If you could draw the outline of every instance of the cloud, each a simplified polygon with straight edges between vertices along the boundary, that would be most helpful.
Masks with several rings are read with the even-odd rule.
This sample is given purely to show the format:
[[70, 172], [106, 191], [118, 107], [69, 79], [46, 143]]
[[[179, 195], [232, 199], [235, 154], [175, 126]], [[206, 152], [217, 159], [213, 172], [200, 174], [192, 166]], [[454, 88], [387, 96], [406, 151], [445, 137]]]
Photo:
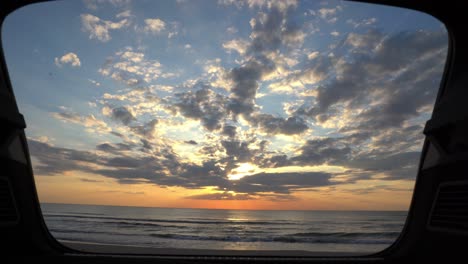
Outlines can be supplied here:
[[88, 79], [88, 81], [96, 86], [102, 86], [100, 85], [102, 84], [97, 81], [90, 79]]
[[315, 52], [312, 52], [308, 54], [307, 53], [307, 58], [310, 60], [312, 60], [318, 57], [319, 56], [319, 52], [317, 51], [313, 51]]
[[132, 15], [130, 10], [125, 10], [127, 11], [124, 11], [120, 13], [119, 12], [116, 16], [116, 18], [124, 18], [131, 17]]
[[91, 179], [85, 178], [80, 178], [80, 181], [90, 183], [97, 183], [102, 182], [104, 181]]
[[317, 15], [322, 19], [328, 22], [329, 23], [335, 23], [338, 19], [337, 15], [339, 11], [341, 11], [343, 8], [339, 5], [333, 8], [321, 8], [317, 10], [316, 15]]
[[332, 175], [327, 173], [317, 172], [309, 172], [307, 173], [261, 173], [245, 177], [237, 181], [233, 181], [232, 184], [231, 189], [237, 192], [246, 193], [271, 192], [271, 193], [288, 194], [294, 190], [313, 188], [334, 185], [331, 181]]
[[[210, 186], [217, 186], [219, 190], [228, 189], [242, 194], [238, 197], [229, 197], [235, 199], [246, 198], [257, 194], [268, 193], [272, 196], [287, 194], [292, 190], [331, 185], [330, 179], [333, 175], [325, 173], [261, 173], [248, 176], [236, 181], [228, 181], [226, 172], [217, 165], [220, 161], [206, 161], [201, 165], [186, 163], [181, 163], [169, 148], [159, 151], [156, 156], [130, 157], [123, 154], [115, 156], [117, 147], [107, 143], [100, 145], [99, 149], [110, 151], [113, 155], [98, 155], [91, 152], [55, 147], [48, 144], [29, 139], [28, 143], [31, 153], [39, 162], [34, 167], [35, 174], [45, 176], [61, 175], [69, 171], [83, 171], [115, 179], [122, 184], [146, 183], [150, 182], [162, 186], [176, 186], [193, 189], [198, 189]], [[242, 152], [237, 146], [230, 150], [241, 158]], [[191, 197], [191, 199], [209, 199], [209, 196]], [[211, 197], [212, 199], [221, 197]]]
[[231, 34], [233, 34], [238, 33], [238, 29], [236, 27], [232, 26], [230, 28], [229, 26], [226, 30], [226, 33]]
[[230, 160], [233, 161], [235, 160], [235, 163], [249, 162], [252, 158], [254, 154], [254, 153], [249, 147], [250, 143], [249, 142], [233, 140], [222, 140], [221, 144], [225, 150], [226, 153]]
[[282, 134], [289, 135], [300, 134], [308, 130], [308, 127], [304, 119], [300, 117], [290, 117], [286, 118], [279, 117], [275, 117], [269, 114], [256, 114], [251, 116], [248, 120], [252, 123], [260, 127], [260, 129], [266, 133], [271, 134]]
[[419, 160], [421, 153], [419, 152], [404, 152], [387, 156], [383, 155], [373, 156], [356, 157], [348, 162], [345, 161], [349, 167], [360, 169], [368, 173], [362, 176], [371, 178], [380, 173], [385, 175], [379, 179], [388, 180], [412, 180], [416, 177]]
[[84, 171], [89, 171], [88, 167], [84, 167], [79, 163], [85, 163], [89, 162], [92, 163], [99, 162], [99, 157], [91, 152], [83, 151], [79, 151], [71, 149], [57, 147], [53, 147], [47, 143], [43, 143], [35, 140], [28, 140], [28, 145], [31, 155], [36, 157], [41, 162], [33, 166], [35, 174], [46, 176], [62, 174], [67, 171], [79, 170]]
[[[108, 58], [105, 63], [98, 71], [101, 75], [110, 77], [116, 81], [121, 82], [129, 86], [136, 86], [154, 81], [161, 77], [164, 78], [164, 75], [162, 71], [162, 66], [160, 62], [156, 60], [147, 59], [144, 53], [140, 52], [135, 52], [130, 46], [120, 51], [116, 52], [114, 56]], [[168, 72], [164, 73], [168, 75]]]
[[330, 17], [331, 16], [335, 15], [337, 13], [337, 9], [335, 8], [322, 8], [317, 11], [319, 16], [324, 19], [326, 19]]
[[251, 200], [255, 199], [255, 198], [248, 194], [239, 194], [227, 192], [220, 192], [222, 193], [217, 193], [203, 194], [188, 196], [184, 197], [187, 199], [198, 200]]
[[101, 143], [103, 144], [98, 144], [96, 147], [97, 150], [105, 152], [112, 153], [116, 154], [118, 152], [125, 151], [129, 151], [133, 149], [135, 147], [129, 144], [121, 143], [113, 144], [115, 143]]
[[236, 126], [228, 125], [224, 125], [222, 130], [221, 134], [227, 136], [231, 138], [234, 138], [236, 136], [237, 132], [237, 128]]
[[218, 4], [221, 5], [233, 5], [240, 9], [244, 6], [248, 6], [251, 9], [259, 8], [260, 9], [270, 9], [275, 8], [282, 11], [283, 12], [287, 11], [289, 8], [296, 8], [297, 6], [297, 0], [218, 0]]
[[156, 34], [161, 32], [161, 31], [165, 30], [166, 26], [166, 24], [163, 20], [156, 18], [152, 19], [146, 19], [144, 20], [145, 24], [144, 31], [147, 32]]
[[59, 58], [57, 56], [54, 60], [55, 64], [59, 67], [61, 67], [63, 66], [61, 65], [68, 64], [73, 67], [79, 67], [81, 66], [81, 62], [77, 54], [71, 52], [69, 53], [68, 53]]
[[83, 0], [84, 3], [87, 8], [95, 11], [102, 7], [102, 5], [110, 5], [114, 7], [122, 7], [126, 6], [130, 4], [131, 0]]
[[[159, 121], [156, 119], [154, 119], [142, 125], [138, 126], [132, 126], [131, 128], [135, 133], [140, 135], [144, 137], [146, 139], [152, 139], [156, 131], [156, 127]], [[132, 116], [133, 118], [132, 120], [136, 119]], [[128, 112], [130, 115], [132, 114]]]
[[67, 111], [63, 112], [58, 112], [52, 113], [53, 117], [64, 122], [76, 124], [81, 125], [87, 128], [89, 132], [96, 133], [106, 133], [111, 131], [111, 128], [104, 121], [100, 120], [93, 115], [83, 116], [73, 112]]
[[119, 107], [112, 109], [111, 114], [111, 118], [115, 120], [120, 122], [125, 125], [129, 125], [131, 122], [135, 120], [135, 118], [131, 112], [125, 107], [121, 106], [123, 107]]
[[312, 93], [316, 94], [316, 90], [311, 89], [311, 85], [316, 85], [327, 78], [331, 71], [333, 66], [332, 61], [327, 57], [322, 56], [318, 53], [312, 53], [311, 59], [303, 63], [301, 69], [293, 71], [283, 78], [278, 82], [274, 82], [270, 84], [268, 88], [271, 92], [278, 93], [293, 93], [297, 94], [299, 91]]
[[168, 23], [168, 38], [171, 39], [179, 35], [179, 31], [181, 30], [181, 26], [182, 27], [180, 22], [173, 21]]
[[176, 101], [174, 105], [183, 116], [196, 120], [200, 120], [204, 128], [210, 131], [221, 129], [221, 124], [227, 113], [226, 109], [227, 99], [221, 95], [213, 91], [208, 87], [204, 87], [202, 83], [202, 88], [194, 92], [190, 91], [188, 92], [175, 94], [176, 98]]
[[326, 138], [322, 139], [308, 140], [300, 149], [301, 152], [300, 155], [293, 157], [291, 160], [300, 164], [317, 165], [326, 163], [329, 164], [337, 164], [337, 163], [350, 158], [351, 150], [350, 146], [346, 142], [346, 140], [343, 140], [331, 138]]
[[359, 21], [357, 21], [353, 19], [348, 19], [346, 22], [346, 23], [351, 25], [355, 28], [358, 28], [364, 26], [370, 26], [376, 23], [377, 21], [377, 20], [374, 16], [374, 18], [363, 19]]
[[232, 50], [235, 51], [241, 55], [244, 55], [247, 51], [248, 46], [249, 44], [246, 40], [240, 39], [236, 39], [225, 42], [222, 46], [225, 49], [229, 52]]
[[241, 54], [245, 54], [246, 58], [243, 64], [228, 71], [227, 78], [231, 80], [232, 85], [230, 90], [231, 94], [228, 109], [235, 116], [242, 115], [247, 117], [255, 112], [255, 103], [258, 87], [258, 83], [264, 79], [269, 78], [279, 70], [276, 61], [272, 58], [281, 57], [276, 54], [281, 47], [299, 47], [304, 41], [305, 35], [301, 28], [289, 18], [287, 10], [290, 8], [294, 8], [297, 3], [294, 1], [285, 1], [283, 2], [265, 2], [249, 3], [249, 7], [259, 6], [268, 8], [268, 13], [259, 13], [257, 18], [251, 20], [252, 31], [250, 35], [251, 42], [247, 43], [239, 40], [233, 40], [224, 44], [222, 47], [235, 50]]
[[82, 27], [85, 32], [89, 33], [89, 39], [96, 39], [102, 42], [106, 42], [111, 40], [110, 31], [115, 30], [121, 29], [129, 26], [132, 23], [126, 18], [121, 20], [117, 22], [114, 22], [100, 19], [99, 17], [89, 14], [82, 14], [81, 17]]
[[420, 115], [419, 109], [433, 105], [436, 91], [431, 84], [440, 82], [446, 50], [446, 41], [441, 32], [405, 32], [392, 35], [385, 35], [380, 32], [373, 30], [365, 34], [349, 34], [346, 41], [356, 58], [349, 60], [341, 59], [335, 63], [336, 75], [328, 80], [317, 89], [316, 104], [308, 109], [305, 105], [300, 111], [314, 117], [318, 121], [322, 123], [334, 116], [338, 116], [345, 111], [352, 113], [353, 119], [344, 120], [344, 130], [359, 130], [380, 131], [394, 127], [402, 127], [407, 121]]

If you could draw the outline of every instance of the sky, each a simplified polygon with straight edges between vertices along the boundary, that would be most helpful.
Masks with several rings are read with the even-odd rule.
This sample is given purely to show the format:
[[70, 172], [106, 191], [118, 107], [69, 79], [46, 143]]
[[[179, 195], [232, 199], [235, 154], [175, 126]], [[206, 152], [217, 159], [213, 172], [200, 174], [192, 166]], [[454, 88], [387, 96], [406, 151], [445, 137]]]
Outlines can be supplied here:
[[425, 123], [430, 117], [443, 71], [449, 41], [444, 26], [431, 16], [414, 11], [384, 6], [338, 1], [298, 1], [234, 0], [160, 1], [89, 0], [40, 3], [25, 7], [8, 16], [2, 26], [3, 47], [15, 95], [28, 126], [26, 131], [40, 202], [189, 208], [301, 210], [408, 210], [424, 138], [422, 132]]

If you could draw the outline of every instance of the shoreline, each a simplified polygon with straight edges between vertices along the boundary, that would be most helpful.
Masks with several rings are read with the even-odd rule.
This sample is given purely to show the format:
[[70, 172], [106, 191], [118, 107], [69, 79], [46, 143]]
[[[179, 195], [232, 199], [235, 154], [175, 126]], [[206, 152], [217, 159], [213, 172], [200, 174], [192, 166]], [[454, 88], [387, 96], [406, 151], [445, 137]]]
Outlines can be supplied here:
[[172, 256], [230, 256], [253, 257], [349, 257], [364, 256], [372, 254], [371, 252], [367, 253], [359, 252], [317, 252], [298, 250], [234, 250], [202, 249], [180, 248], [156, 248], [140, 246], [125, 245], [107, 244], [90, 242], [68, 241], [60, 240], [59, 243], [73, 250], [80, 251], [84, 253], [124, 254], [135, 255], [149, 255]]

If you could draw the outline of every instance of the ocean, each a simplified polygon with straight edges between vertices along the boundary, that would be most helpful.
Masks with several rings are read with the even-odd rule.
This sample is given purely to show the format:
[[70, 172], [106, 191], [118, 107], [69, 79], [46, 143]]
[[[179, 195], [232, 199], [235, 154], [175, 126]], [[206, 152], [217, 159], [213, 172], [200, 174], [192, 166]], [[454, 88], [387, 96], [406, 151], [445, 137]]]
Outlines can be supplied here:
[[385, 249], [395, 242], [402, 230], [407, 215], [407, 211], [293, 211], [181, 209], [111, 206], [59, 204], [41, 204], [46, 225], [53, 236], [59, 241], [97, 243], [102, 244], [136, 246], [156, 248], [180, 248], [222, 250], [296, 250], [318, 252], [374, 253]]

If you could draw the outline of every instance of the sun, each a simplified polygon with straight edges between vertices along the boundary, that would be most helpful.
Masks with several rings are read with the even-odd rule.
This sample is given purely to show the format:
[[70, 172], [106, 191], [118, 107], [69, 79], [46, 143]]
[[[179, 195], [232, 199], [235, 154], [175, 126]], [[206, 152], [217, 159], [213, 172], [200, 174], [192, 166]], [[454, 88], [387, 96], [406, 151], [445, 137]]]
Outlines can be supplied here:
[[237, 168], [233, 169], [227, 176], [229, 180], [238, 180], [246, 176], [249, 176], [260, 172], [260, 168], [254, 164], [248, 163], [240, 163]]

